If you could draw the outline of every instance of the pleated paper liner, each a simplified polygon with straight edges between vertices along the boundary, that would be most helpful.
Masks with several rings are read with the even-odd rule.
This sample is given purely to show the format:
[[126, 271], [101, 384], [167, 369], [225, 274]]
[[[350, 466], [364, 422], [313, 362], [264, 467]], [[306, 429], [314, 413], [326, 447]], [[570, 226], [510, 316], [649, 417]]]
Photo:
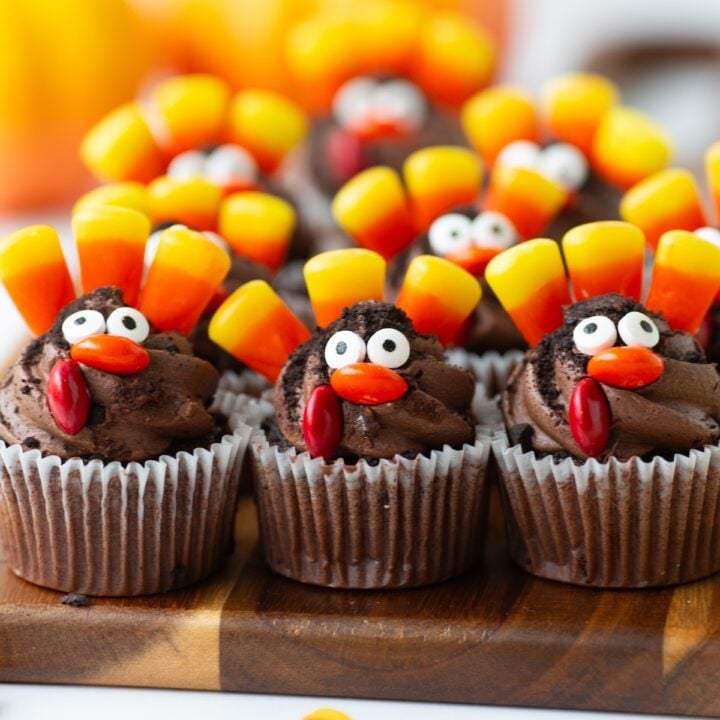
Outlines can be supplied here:
[[452, 348], [445, 353], [448, 362], [468, 370], [473, 376], [475, 380], [483, 386], [486, 397], [491, 398], [502, 393], [504, 390], [511, 372], [520, 362], [525, 354], [519, 350], [513, 350], [502, 353], [491, 351], [478, 355], [467, 351], [461, 348]]
[[213, 407], [229, 418], [230, 432], [212, 446], [140, 463], [121, 463], [42, 456], [39, 450], [24, 451], [20, 445], [7, 446], [0, 441], [0, 530], [9, 565], [17, 575], [36, 584], [58, 590], [102, 596], [130, 596], [162, 592], [192, 584], [213, 572], [231, 549], [239, 475], [251, 431], [237, 416], [238, 396], [219, 391]]
[[524, 453], [520, 446], [509, 447], [505, 433], [497, 433], [493, 440], [493, 453], [497, 461], [506, 519], [510, 551], [515, 561], [529, 572], [542, 577], [575, 584], [611, 588], [635, 588], [679, 584], [699, 579], [720, 571], [720, 448], [714, 446], [677, 455], [670, 461], [659, 457], [647, 462], [637, 458], [622, 462], [614, 458], [603, 464], [591, 459], [579, 465], [569, 458], [556, 463], [551, 457], [538, 457], [532, 452]]

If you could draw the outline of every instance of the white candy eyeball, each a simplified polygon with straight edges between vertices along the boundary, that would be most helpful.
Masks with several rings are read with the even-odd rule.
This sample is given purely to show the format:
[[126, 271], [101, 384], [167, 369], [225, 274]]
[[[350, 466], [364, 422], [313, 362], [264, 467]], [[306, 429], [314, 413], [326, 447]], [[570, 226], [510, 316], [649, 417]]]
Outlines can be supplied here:
[[113, 311], [108, 318], [107, 323], [107, 330], [108, 334], [127, 338], [136, 342], [141, 343], [145, 341], [149, 335], [150, 329], [149, 323], [143, 314], [135, 308], [129, 307], [122, 307]]
[[378, 86], [377, 81], [369, 77], [359, 77], [350, 80], [341, 86], [335, 94], [332, 106], [333, 114], [338, 124], [347, 128], [357, 128], [370, 113], [373, 103], [374, 94]]
[[360, 336], [353, 332], [345, 330], [334, 334], [326, 344], [324, 353], [326, 362], [329, 367], [334, 369], [338, 369], [347, 365], [364, 361], [366, 353], [366, 346], [364, 341]]
[[205, 171], [206, 155], [202, 152], [194, 150], [184, 152], [176, 156], [169, 164], [166, 174], [171, 177], [178, 180], [186, 180], [198, 177], [202, 177]]
[[644, 314], [633, 310], [622, 317], [618, 324], [618, 331], [621, 339], [627, 346], [651, 348], [658, 344], [660, 337], [659, 331], [654, 321]]
[[367, 344], [367, 354], [370, 361], [378, 365], [392, 369], [400, 367], [406, 363], [410, 355], [410, 344], [406, 337], [398, 330], [391, 328], [383, 328], [372, 335]]
[[707, 241], [719, 247], [720, 247], [720, 230], [716, 228], [706, 226], [695, 230], [694, 234], [702, 239]]
[[423, 95], [419, 88], [411, 82], [400, 80], [379, 83], [372, 96], [373, 113], [376, 118], [394, 123], [409, 131], [417, 130], [423, 125], [426, 115], [426, 103]]
[[62, 328], [62, 332], [64, 337], [67, 342], [73, 345], [87, 338], [105, 333], [106, 329], [106, 324], [104, 316], [98, 311], [94, 310], [82, 310], [72, 314], [63, 321]]
[[472, 222], [468, 217], [458, 213], [450, 213], [437, 218], [432, 224], [428, 232], [428, 240], [433, 253], [440, 256], [445, 256], [463, 249], [472, 242], [471, 232]]
[[615, 345], [617, 338], [617, 330], [612, 320], [605, 316], [592, 316], [592, 317], [584, 319], [576, 326], [573, 332], [573, 340], [576, 348], [580, 353], [591, 356], [596, 354]]
[[586, 182], [589, 172], [588, 162], [582, 152], [572, 145], [565, 143], [556, 143], [548, 146], [541, 151], [537, 163], [537, 168], [542, 174], [559, 183], [564, 187], [570, 190], [577, 190]]
[[221, 186], [236, 183], [252, 183], [258, 178], [258, 167], [252, 155], [242, 148], [235, 145], [222, 145], [211, 152], [206, 158], [204, 170], [205, 177], [214, 184]]
[[472, 221], [471, 232], [472, 239], [478, 247], [487, 248], [505, 249], [513, 245], [518, 239], [515, 227], [505, 215], [494, 211], [487, 211], [480, 214]]
[[508, 144], [501, 150], [496, 159], [496, 165], [507, 167], [535, 168], [541, 151], [539, 147], [536, 143], [525, 140], [520, 140]]

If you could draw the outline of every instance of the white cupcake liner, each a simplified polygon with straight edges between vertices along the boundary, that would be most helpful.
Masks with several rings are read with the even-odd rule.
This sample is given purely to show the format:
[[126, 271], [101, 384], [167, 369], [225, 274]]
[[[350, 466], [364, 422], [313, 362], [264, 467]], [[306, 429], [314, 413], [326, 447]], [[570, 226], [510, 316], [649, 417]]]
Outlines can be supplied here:
[[254, 371], [249, 369], [244, 369], [238, 372], [230, 370], [223, 372], [220, 377], [218, 384], [218, 391], [223, 391], [233, 393], [237, 395], [245, 394], [254, 397], [259, 397], [272, 388], [271, 383], [261, 375]]
[[128, 596], [162, 592], [194, 583], [211, 573], [230, 550], [240, 469], [251, 431], [237, 416], [239, 397], [220, 390], [212, 408], [228, 416], [231, 432], [209, 447], [139, 463], [84, 461], [78, 458], [63, 461], [59, 456], [43, 456], [39, 450], [24, 451], [20, 445], [7, 446], [0, 440], [0, 532], [10, 567], [16, 574], [33, 583], [61, 591], [104, 596]]
[[501, 431], [494, 436], [492, 446], [497, 461], [505, 510], [510, 552], [517, 563], [535, 575], [574, 584], [621, 588], [661, 586], [692, 581], [720, 571], [720, 448], [716, 446], [675, 455], [673, 461], [657, 457], [649, 461], [634, 458], [623, 462], [613, 458], [604, 464], [592, 459], [578, 464], [571, 457], [557, 462], [550, 456], [539, 457], [533, 452], [523, 452], [520, 446], [509, 447], [507, 438]]
[[478, 355], [461, 348], [452, 348], [446, 351], [446, 357], [448, 362], [468, 370], [473, 376], [475, 380], [483, 386], [486, 397], [491, 398], [502, 393], [506, 387], [509, 376], [525, 355], [521, 350], [512, 350], [501, 354], [495, 351], [491, 351]]
[[[276, 572], [301, 582], [332, 587], [367, 589], [412, 587], [441, 581], [470, 569], [481, 559], [485, 530], [490, 434], [478, 424], [474, 443], [457, 450], [448, 447], [430, 452], [429, 457], [381, 459], [375, 466], [363, 460], [352, 466], [339, 459], [329, 464], [292, 449], [284, 451], [269, 443], [260, 425], [273, 411], [267, 402], [247, 399], [245, 421], [257, 427], [250, 441], [250, 449], [263, 548], [267, 564]], [[480, 415], [488, 410], [480, 393], [473, 409]]]

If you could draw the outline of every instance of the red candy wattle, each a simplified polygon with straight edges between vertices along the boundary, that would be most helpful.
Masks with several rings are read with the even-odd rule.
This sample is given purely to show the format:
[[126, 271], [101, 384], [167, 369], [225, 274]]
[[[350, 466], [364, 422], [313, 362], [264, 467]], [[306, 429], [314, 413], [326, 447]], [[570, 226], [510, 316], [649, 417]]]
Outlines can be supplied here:
[[68, 359], [57, 362], [50, 371], [47, 386], [47, 399], [49, 411], [61, 431], [69, 435], [76, 435], [85, 425], [89, 414], [90, 398], [86, 383], [79, 365], [73, 360]]
[[611, 416], [609, 404], [602, 388], [598, 382], [591, 378], [585, 378], [579, 382], [572, 392], [568, 408], [569, 425], [574, 439], [582, 451], [592, 458], [601, 454], [607, 445], [611, 424]]
[[367, 405], [375, 405], [393, 401], [398, 399], [406, 393], [408, 389], [407, 383], [399, 374], [388, 368], [376, 364], [361, 362], [347, 365], [334, 371], [330, 379], [332, 389], [343, 399], [353, 403]]
[[124, 337], [113, 335], [96, 335], [83, 340], [72, 347], [71, 356], [73, 360], [99, 370], [119, 375], [128, 375], [135, 374], [145, 369], [149, 363], [149, 356], [146, 350], [136, 342]]
[[363, 143], [356, 135], [339, 128], [333, 128], [327, 138], [327, 152], [328, 162], [333, 179], [338, 183], [343, 183], [362, 171], [366, 166]]
[[629, 390], [634, 390], [648, 385], [659, 379], [664, 370], [664, 361], [659, 355], [644, 347], [636, 347], [620, 346], [606, 349], [595, 355], [590, 359], [587, 369], [590, 376], [600, 382], [611, 386]]
[[302, 427], [304, 440], [311, 457], [321, 457], [328, 459], [332, 457], [340, 442], [343, 430], [343, 417], [341, 403], [330, 385], [324, 384], [315, 388], [307, 401], [303, 415]]

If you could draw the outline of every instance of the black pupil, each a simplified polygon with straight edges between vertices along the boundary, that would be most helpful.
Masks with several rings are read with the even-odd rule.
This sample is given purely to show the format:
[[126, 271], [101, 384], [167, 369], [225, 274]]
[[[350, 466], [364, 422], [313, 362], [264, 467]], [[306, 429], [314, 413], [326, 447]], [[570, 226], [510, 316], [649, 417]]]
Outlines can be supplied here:
[[498, 224], [493, 224], [491, 227], [491, 231], [493, 234], [500, 235], [502, 232], [502, 227]]
[[648, 333], [652, 332], [652, 327], [648, 320], [641, 320], [639, 324], [640, 324], [641, 329]]
[[336, 349], [337, 355], [341, 355], [345, 353], [347, 349], [347, 345], [345, 341], [341, 341], [337, 344]]
[[76, 318], [74, 322], [74, 324], [79, 326], [82, 325], [87, 322], [87, 318], [85, 316], [81, 316], [77, 318]]
[[461, 233], [459, 229], [452, 229], [450, 233], [451, 237], [455, 238], [459, 237]]
[[122, 319], [122, 323], [125, 328], [129, 330], [133, 330], [137, 328], [137, 323], [135, 319], [130, 316], [125, 315]]
[[396, 342], [390, 339], [386, 339], [383, 343], [382, 345], [383, 349], [387, 352], [393, 352], [396, 348]]
[[597, 331], [598, 327], [596, 323], [592, 322], [585, 325], [583, 329], [586, 334], [591, 334]]

